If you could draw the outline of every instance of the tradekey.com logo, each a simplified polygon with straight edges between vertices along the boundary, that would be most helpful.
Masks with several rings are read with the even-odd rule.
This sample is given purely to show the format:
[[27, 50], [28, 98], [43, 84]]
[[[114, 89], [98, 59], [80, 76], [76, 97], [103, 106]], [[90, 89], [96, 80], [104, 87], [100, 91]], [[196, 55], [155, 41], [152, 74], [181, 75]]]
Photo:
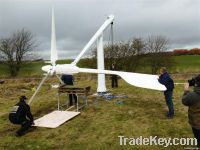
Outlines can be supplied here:
[[143, 137], [142, 136], [138, 137], [134, 138], [136, 137], [128, 137], [130, 138], [123, 136], [118, 136], [119, 140], [119, 144], [122, 145], [157, 145], [161, 146], [166, 147], [174, 145], [178, 145], [191, 146], [196, 146], [197, 144], [197, 139], [195, 138], [163, 138], [155, 136]]

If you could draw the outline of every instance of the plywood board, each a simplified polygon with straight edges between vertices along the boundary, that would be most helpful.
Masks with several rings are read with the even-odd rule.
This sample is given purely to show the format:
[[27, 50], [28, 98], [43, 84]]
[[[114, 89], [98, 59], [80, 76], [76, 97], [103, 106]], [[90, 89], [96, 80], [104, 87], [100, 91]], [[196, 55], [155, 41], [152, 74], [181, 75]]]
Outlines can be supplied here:
[[42, 127], [51, 128], [55, 128], [59, 126], [65, 122], [71, 119], [79, 114], [80, 114], [80, 112], [66, 111], [54, 111], [40, 118], [35, 120], [34, 122], [35, 124], [34, 126]]

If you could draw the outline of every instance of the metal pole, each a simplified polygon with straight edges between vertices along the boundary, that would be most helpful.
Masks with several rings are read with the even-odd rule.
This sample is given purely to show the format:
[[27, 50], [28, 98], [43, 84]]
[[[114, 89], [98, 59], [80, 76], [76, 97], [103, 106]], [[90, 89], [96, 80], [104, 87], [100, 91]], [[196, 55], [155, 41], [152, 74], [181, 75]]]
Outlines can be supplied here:
[[47, 78], [49, 74], [48, 74], [44, 77], [43, 78], [36, 90], [30, 99], [28, 103], [30, 105], [33, 100], [35, 96], [38, 92], [40, 89], [42, 85], [45, 81]]
[[87, 96], [85, 96], [85, 100], [86, 106], [88, 105], [87, 98]]
[[76, 103], [77, 109], [77, 113], [79, 109], [78, 110], [79, 104], [78, 106], [79, 101], [78, 94], [77, 97], [77, 105]]
[[60, 104], [60, 94], [58, 94], [58, 110], [59, 112]]
[[[103, 32], [97, 40], [97, 68], [101, 70], [104, 70], [104, 57], [103, 42]], [[106, 88], [105, 78], [105, 74], [98, 74], [98, 83], [97, 92], [100, 93], [105, 93], [107, 91]]]

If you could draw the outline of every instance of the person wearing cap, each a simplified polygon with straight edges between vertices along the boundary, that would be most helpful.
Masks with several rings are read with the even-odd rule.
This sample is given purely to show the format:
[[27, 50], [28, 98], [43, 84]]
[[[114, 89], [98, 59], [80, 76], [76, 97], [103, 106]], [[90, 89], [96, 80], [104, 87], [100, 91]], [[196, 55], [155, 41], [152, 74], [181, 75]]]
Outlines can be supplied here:
[[182, 101], [183, 105], [188, 106], [188, 114], [189, 124], [191, 125], [194, 136], [197, 140], [198, 146], [200, 149], [200, 74], [196, 77], [195, 78], [195, 84], [192, 92], [191, 90], [190, 92], [189, 87], [189, 83], [186, 83], [184, 86], [184, 93], [182, 97]]
[[33, 123], [34, 125], [33, 116], [30, 110], [30, 106], [28, 104], [27, 105], [25, 100], [27, 99], [26, 96], [21, 96], [18, 103], [14, 106], [9, 114], [9, 118], [10, 122], [14, 124], [18, 124], [22, 126], [21, 127], [16, 133], [16, 136], [21, 136], [26, 133], [31, 126]]
[[165, 86], [167, 89], [168, 90], [164, 91], [165, 100], [168, 107], [168, 111], [169, 110], [166, 116], [170, 119], [173, 118], [174, 114], [174, 108], [172, 98], [173, 94], [174, 84], [173, 80], [168, 73], [166, 68], [165, 67], [161, 67], [160, 70], [160, 75], [158, 80], [161, 84], [165, 85]]

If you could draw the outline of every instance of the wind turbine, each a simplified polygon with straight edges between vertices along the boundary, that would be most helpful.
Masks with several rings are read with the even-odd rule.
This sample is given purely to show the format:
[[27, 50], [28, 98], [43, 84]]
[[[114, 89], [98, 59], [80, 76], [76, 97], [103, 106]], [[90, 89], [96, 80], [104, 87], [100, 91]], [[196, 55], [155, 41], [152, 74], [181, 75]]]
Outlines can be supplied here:
[[[125, 72], [119, 71], [115, 71], [100, 69], [80, 68], [76, 66], [76, 65], [85, 52], [89, 49], [92, 44], [98, 40], [101, 40], [100, 44], [104, 44], [102, 42], [102, 37], [103, 31], [107, 28], [109, 24], [111, 24], [114, 18], [114, 16], [112, 15], [108, 16], [107, 20], [104, 23], [94, 35], [91, 39], [86, 45], [81, 52], [74, 61], [70, 64], [55, 64], [58, 59], [56, 44], [55, 22], [54, 9], [52, 9], [52, 10], [52, 17], [51, 38], [51, 57], [50, 61], [51, 65], [46, 65], [42, 67], [42, 70], [47, 73], [46, 74], [43, 78], [36, 90], [30, 99], [28, 103], [28, 104], [32, 104], [31, 103], [37, 93], [40, 89], [42, 85], [45, 81], [49, 75], [68, 74], [84, 73], [105, 74], [114, 74], [119, 76], [123, 79], [128, 83], [132, 85], [137, 87], [151, 89], [161, 91], [165, 91], [166, 87], [158, 82], [158, 76], [156, 75], [145, 74], [137, 73]], [[57, 76], [59, 80], [61, 79]], [[101, 47], [101, 46], [102, 45], [98, 46]]]

